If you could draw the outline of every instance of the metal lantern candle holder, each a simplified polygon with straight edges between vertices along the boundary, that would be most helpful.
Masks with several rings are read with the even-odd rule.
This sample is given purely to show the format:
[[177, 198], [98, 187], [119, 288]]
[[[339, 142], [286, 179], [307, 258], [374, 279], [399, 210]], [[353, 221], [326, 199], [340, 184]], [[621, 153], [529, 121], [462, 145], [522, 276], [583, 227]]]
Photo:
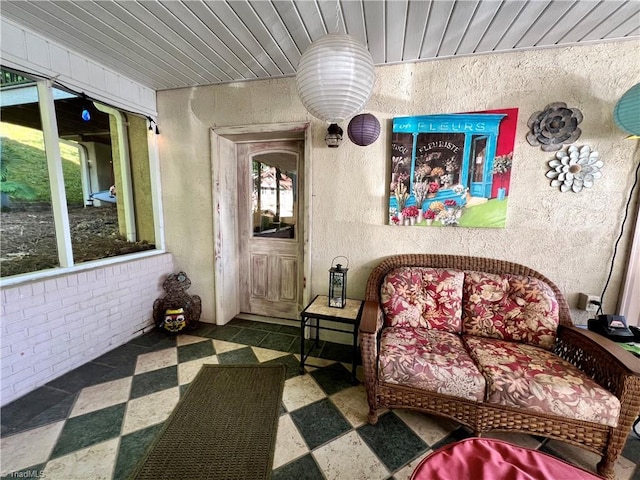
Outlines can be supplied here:
[[[347, 283], [348, 259], [345, 257], [335, 257], [332, 262], [332, 266], [329, 271], [330, 275], [329, 280], [329, 307], [340, 308], [344, 308], [347, 302], [346, 293]], [[333, 262], [339, 258], [344, 258], [347, 262], [347, 268], [343, 267], [339, 262], [334, 267]]]

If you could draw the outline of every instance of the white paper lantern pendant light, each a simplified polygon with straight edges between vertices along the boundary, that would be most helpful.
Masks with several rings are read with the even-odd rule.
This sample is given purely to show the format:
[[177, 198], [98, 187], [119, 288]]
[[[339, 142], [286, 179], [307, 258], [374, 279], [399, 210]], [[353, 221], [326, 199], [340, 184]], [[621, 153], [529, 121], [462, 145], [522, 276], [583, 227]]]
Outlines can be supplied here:
[[301, 57], [297, 71], [296, 79], [299, 96], [306, 109], [314, 116], [329, 123], [338, 123], [361, 111], [371, 95], [375, 79], [373, 60], [368, 50], [349, 35], [337, 34], [328, 34], [311, 44]]
[[[372, 94], [375, 77], [373, 60], [369, 51], [361, 44], [349, 35], [336, 33], [328, 34], [313, 42], [303, 54], [297, 67], [296, 80], [298, 93], [303, 104], [309, 113], [315, 117], [331, 124], [336, 124], [361, 111]], [[338, 30], [339, 8], [337, 8], [336, 32]]]

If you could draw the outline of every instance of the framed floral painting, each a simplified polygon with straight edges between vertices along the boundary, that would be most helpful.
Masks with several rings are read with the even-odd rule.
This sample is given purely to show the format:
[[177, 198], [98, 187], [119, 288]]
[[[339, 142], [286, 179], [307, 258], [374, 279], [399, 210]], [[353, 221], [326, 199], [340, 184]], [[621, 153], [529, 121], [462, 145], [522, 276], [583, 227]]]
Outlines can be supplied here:
[[504, 228], [506, 224], [511, 169], [517, 121], [518, 108], [480, 112], [403, 117], [393, 118], [390, 179], [389, 224], [400, 226], [455, 226]]

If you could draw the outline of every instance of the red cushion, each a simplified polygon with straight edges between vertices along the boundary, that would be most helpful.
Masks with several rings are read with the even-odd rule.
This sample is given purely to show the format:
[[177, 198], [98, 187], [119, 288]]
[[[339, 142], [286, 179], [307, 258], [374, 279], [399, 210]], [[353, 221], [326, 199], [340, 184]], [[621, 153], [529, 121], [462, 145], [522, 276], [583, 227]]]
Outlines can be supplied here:
[[381, 288], [381, 305], [385, 314], [385, 322], [387, 326], [394, 326], [419, 327], [457, 333], [461, 333], [462, 295], [464, 273], [462, 271], [425, 267], [400, 267], [390, 272], [386, 275]]
[[465, 271], [463, 294], [463, 333], [478, 336], [501, 339], [538, 346], [550, 350], [554, 346], [559, 314], [558, 302], [551, 287], [539, 279], [524, 276], [507, 274], [499, 275], [473, 271]]
[[464, 340], [475, 363], [486, 379], [487, 390], [485, 399], [488, 403], [502, 405], [584, 421], [598, 423], [613, 427], [617, 426], [621, 406], [619, 399], [572, 364], [549, 351], [529, 345], [487, 338], [464, 336]]
[[601, 480], [601, 477], [545, 453], [511, 444], [500, 440], [481, 438], [469, 438], [443, 447], [423, 459], [411, 476], [411, 480], [460, 480], [464, 479], [483, 480], [542, 480], [559, 479], [582, 480]]
[[459, 335], [432, 329], [400, 327], [388, 327], [383, 330], [380, 341], [379, 366], [379, 379], [383, 382], [392, 383], [464, 398], [481, 403], [485, 396], [486, 381], [467, 352]]

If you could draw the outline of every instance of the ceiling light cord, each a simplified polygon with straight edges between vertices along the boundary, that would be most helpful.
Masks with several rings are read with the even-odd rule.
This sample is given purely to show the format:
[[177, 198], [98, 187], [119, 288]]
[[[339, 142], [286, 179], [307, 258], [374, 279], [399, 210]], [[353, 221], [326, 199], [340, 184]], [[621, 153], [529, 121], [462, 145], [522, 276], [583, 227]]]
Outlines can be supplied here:
[[[116, 107], [102, 100], [95, 99], [91, 97], [87, 96], [85, 92], [79, 92], [73, 88], [69, 87], [58, 80], [60, 74], [52, 76], [44, 76], [21, 70], [12, 68], [11, 70], [21, 75], [38, 80], [43, 80], [50, 81], [52, 85], [52, 88], [56, 88], [61, 89], [80, 97], [89, 102], [96, 102], [113, 107], [122, 112], [140, 117], [148, 117], [148, 115], [134, 111], [125, 109], [121, 107]], [[154, 120], [156, 124], [156, 131], [157, 129], [157, 124]]]
[[[602, 308], [604, 302], [606, 291], [612, 276], [619, 243], [623, 236], [624, 228], [629, 212], [629, 208], [634, 197], [634, 191], [639, 182], [640, 166], [640, 162], [639, 160], [635, 170], [635, 178], [628, 197], [625, 208], [625, 211], [621, 225], [619, 234], [615, 243], [609, 271], [605, 284], [600, 297], [601, 302], [595, 315], [599, 315], [603, 313]], [[640, 149], [640, 141], [636, 145], [636, 154]]]

